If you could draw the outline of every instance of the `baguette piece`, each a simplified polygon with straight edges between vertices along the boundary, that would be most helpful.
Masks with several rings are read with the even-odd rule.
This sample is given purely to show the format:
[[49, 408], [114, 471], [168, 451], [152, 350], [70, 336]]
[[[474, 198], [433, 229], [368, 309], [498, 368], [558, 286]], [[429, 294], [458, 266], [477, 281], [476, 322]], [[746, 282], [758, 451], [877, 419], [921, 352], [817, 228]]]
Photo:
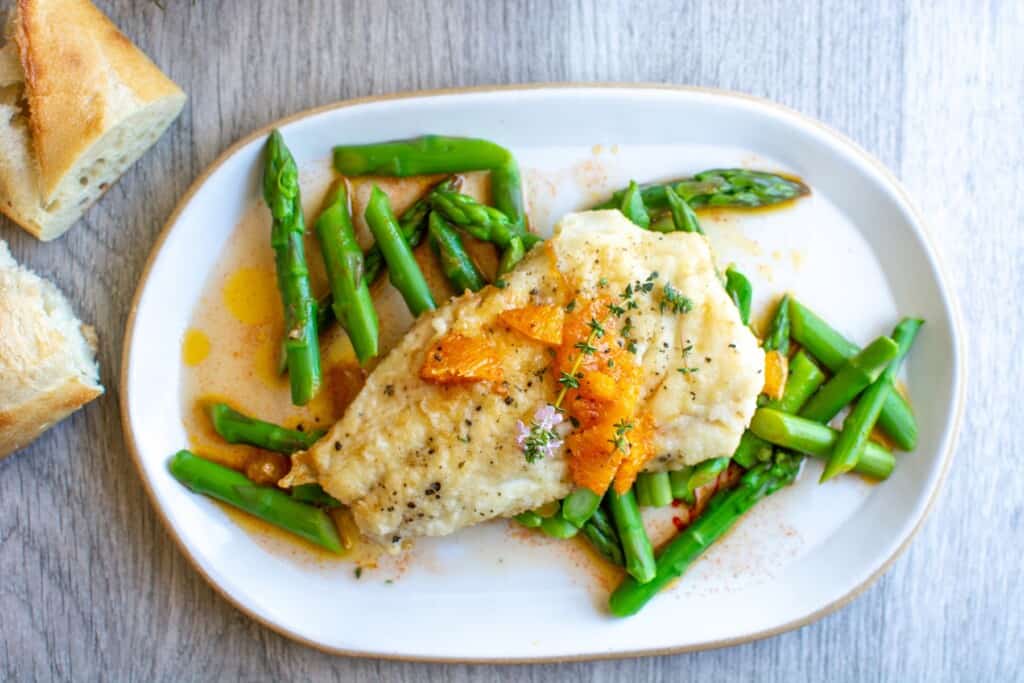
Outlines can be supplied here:
[[[64, 233], [105, 190], [158, 139], [183, 108], [186, 96], [88, 0], [18, 0], [8, 31], [16, 48], [23, 79], [19, 92], [11, 93], [12, 85], [0, 91], [0, 210], [42, 241], [51, 240]], [[10, 78], [11, 62], [0, 54], [0, 72]]]
[[96, 340], [94, 331], [77, 320], [67, 300], [54, 285], [15, 263], [5, 243], [0, 239], [0, 458], [30, 443], [52, 425], [103, 393], [94, 356]]

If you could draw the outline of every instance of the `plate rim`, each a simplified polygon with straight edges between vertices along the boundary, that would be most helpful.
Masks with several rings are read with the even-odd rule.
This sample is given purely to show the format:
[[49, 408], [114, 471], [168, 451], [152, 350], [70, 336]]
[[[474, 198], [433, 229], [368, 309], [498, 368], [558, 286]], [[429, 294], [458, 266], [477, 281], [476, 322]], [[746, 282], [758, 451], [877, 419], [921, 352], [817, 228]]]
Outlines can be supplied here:
[[[965, 330], [959, 303], [940, 252], [936, 249], [929, 223], [894, 173], [856, 142], [834, 128], [810, 116], [766, 98], [730, 90], [710, 87], [642, 82], [547, 82], [415, 90], [345, 99], [306, 109], [262, 125], [230, 145], [196, 177], [166, 220], [151, 247], [132, 298], [122, 339], [118, 401], [124, 441], [145, 491], [161, 523], [187, 562], [221, 598], [255, 622], [289, 639], [327, 654], [395, 661], [478, 664], [511, 664], [594, 661], [668, 655], [724, 648], [772, 637], [814, 623], [848, 605], [877, 581], [907, 549], [931, 513], [948, 476], [955, 455], [965, 410], [967, 378]], [[709, 95], [716, 99], [735, 100], [794, 118], [803, 126], [812, 127], [835, 140], [877, 172], [908, 211], [938, 275], [940, 289], [952, 320], [953, 344], [957, 357], [954, 379], [958, 386], [954, 396], [953, 419], [941, 460], [939, 475], [913, 527], [895, 550], [870, 575], [843, 595], [800, 618], [744, 635], [697, 644], [610, 652], [589, 652], [565, 656], [503, 657], [461, 657], [388, 653], [327, 646], [261, 616], [233, 596], [207, 573], [189, 550], [159, 503], [142, 462], [130, 417], [128, 402], [129, 360], [134, 343], [135, 325], [139, 303], [155, 262], [180, 215], [209, 177], [246, 145], [269, 134], [271, 130], [327, 112], [366, 104], [443, 96], [541, 90], [587, 90], [665, 91]]]

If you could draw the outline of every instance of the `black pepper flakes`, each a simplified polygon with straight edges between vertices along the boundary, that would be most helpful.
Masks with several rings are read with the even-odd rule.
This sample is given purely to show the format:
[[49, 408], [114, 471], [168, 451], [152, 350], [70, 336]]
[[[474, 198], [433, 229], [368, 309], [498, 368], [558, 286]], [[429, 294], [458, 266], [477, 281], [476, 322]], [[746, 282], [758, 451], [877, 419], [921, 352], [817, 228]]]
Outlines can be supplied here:
[[342, 447], [340, 441], [335, 441], [333, 445], [335, 451], [341, 451]]
[[393, 396], [394, 394], [394, 385], [390, 384], [389, 384], [385, 386], [384, 390], [384, 394], [387, 396]]

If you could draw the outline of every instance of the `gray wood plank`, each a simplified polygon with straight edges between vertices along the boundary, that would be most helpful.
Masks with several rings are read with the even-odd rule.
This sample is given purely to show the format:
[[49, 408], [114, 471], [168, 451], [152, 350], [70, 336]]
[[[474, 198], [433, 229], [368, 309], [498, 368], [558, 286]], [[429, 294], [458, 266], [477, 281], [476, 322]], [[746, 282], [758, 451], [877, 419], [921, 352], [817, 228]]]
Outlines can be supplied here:
[[[4, 680], [203, 680], [236, 679], [582, 681], [665, 680], [1008, 680], [1024, 676], [1017, 647], [1024, 638], [1019, 570], [1024, 492], [1014, 427], [1024, 422], [1024, 407], [1015, 395], [1024, 382], [1024, 363], [1016, 346], [1024, 330], [1017, 294], [1023, 290], [1024, 148], [1019, 135], [1024, 121], [1024, 5], [1013, 0], [876, 2], [723, 0], [683, 3], [666, 0], [518, 0], [501, 3], [458, 0], [166, 1], [166, 10], [139, 0], [100, 0], [101, 7], [190, 93], [190, 103], [170, 133], [91, 210], [82, 224], [56, 243], [41, 245], [3, 221], [0, 230], [18, 259], [53, 277], [101, 332], [100, 357], [109, 394], [0, 466], [0, 674]], [[898, 172], [934, 222], [932, 229], [960, 294], [971, 337], [970, 407], [946, 494], [912, 547], [877, 584], [843, 611], [793, 633], [723, 651], [612, 662], [503, 667], [443, 666], [334, 658], [290, 642], [246, 618], [217, 596], [185, 562], [158, 523], [122, 443], [117, 402], [121, 332], [144, 260], [164, 220], [188, 185], [223, 149], [248, 131], [294, 111], [344, 98], [415, 89], [517, 82], [569, 80], [685, 83], [741, 90], [777, 100], [839, 128]]]

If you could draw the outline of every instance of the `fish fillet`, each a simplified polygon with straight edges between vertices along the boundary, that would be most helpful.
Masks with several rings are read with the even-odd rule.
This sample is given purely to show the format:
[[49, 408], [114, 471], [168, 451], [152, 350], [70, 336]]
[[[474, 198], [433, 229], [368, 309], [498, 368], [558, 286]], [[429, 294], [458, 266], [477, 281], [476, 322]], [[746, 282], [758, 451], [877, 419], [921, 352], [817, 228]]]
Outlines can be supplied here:
[[[529, 305], [564, 305], [572, 298], [596, 298], [622, 291], [627, 285], [657, 273], [659, 283], [670, 283], [693, 303], [689, 313], [662, 310], [655, 289], [630, 316], [642, 378], [640, 406], [654, 420], [653, 457], [646, 468], [656, 472], [731, 454], [754, 411], [761, 387], [764, 357], [753, 334], [746, 328], [720, 282], [707, 240], [699, 234], [654, 232], [638, 229], [616, 210], [569, 214], [560, 221], [551, 240], [536, 249], [505, 279], [505, 285], [462, 296], [421, 318], [376, 368], [344, 416], [316, 446], [304, 454], [284, 483], [291, 485], [315, 480], [349, 507], [362, 533], [396, 550], [404, 538], [441, 535], [497, 517], [509, 517], [565, 496], [573, 488], [563, 451], [529, 464], [516, 444], [517, 421], [529, 422], [537, 409], [554, 400], [559, 388], [548, 367], [552, 361], [548, 349], [499, 323], [500, 312]], [[438, 385], [420, 379], [420, 369], [432, 344], [451, 332], [472, 336], [486, 335], [501, 351], [503, 384]]]

